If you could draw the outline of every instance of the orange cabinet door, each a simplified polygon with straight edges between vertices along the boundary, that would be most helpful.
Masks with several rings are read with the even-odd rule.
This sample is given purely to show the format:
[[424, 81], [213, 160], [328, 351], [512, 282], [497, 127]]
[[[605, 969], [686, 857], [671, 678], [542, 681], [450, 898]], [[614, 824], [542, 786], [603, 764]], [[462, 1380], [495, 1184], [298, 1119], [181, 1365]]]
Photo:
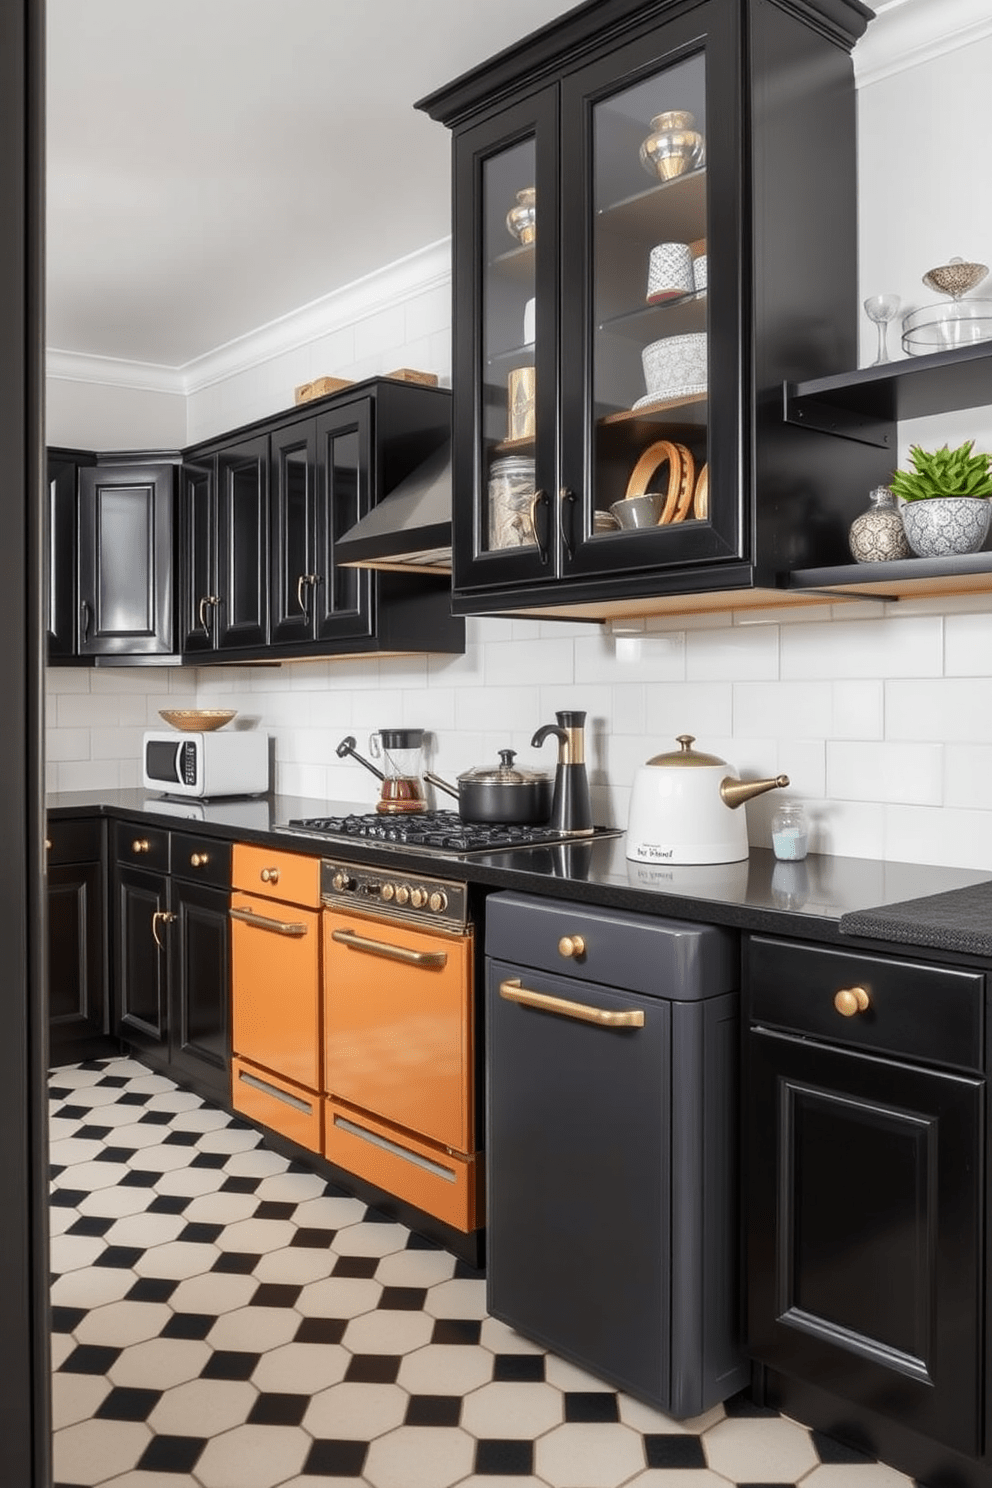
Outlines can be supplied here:
[[471, 939], [421, 932], [406, 925], [376, 922], [330, 910], [323, 911], [325, 1054], [325, 1089], [331, 1095], [463, 1154], [473, 1148], [472, 966]]
[[232, 938], [232, 1040], [234, 1054], [313, 1091], [320, 1091], [319, 952], [319, 918], [317, 912], [234, 893], [231, 902]]

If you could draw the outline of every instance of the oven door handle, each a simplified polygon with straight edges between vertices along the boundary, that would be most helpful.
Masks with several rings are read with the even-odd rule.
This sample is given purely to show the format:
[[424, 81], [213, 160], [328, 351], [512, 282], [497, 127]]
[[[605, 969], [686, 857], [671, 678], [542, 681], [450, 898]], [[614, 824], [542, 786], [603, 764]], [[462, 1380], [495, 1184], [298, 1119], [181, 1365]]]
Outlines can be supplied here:
[[285, 936], [298, 938], [303, 937], [308, 933], [308, 927], [305, 923], [295, 922], [284, 922], [259, 915], [250, 910], [241, 908], [232, 908], [229, 912], [230, 918], [241, 921], [256, 928]]
[[336, 929], [331, 932], [331, 939], [350, 949], [423, 968], [438, 969], [445, 967], [448, 957], [446, 951], [418, 951], [368, 938], [348, 929]]
[[499, 986], [499, 995], [503, 999], [540, 1010], [609, 1028], [644, 1027], [644, 1012], [639, 1009], [619, 1011], [591, 1007], [568, 1000], [524, 988], [518, 978], [504, 980]]

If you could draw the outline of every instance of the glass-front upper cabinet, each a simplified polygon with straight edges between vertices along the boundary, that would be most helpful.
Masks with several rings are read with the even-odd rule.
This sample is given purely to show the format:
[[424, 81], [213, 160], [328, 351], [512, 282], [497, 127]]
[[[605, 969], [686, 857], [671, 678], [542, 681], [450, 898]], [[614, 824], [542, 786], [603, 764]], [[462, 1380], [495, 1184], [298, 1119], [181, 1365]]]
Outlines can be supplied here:
[[863, 481], [885, 474], [871, 452], [841, 453], [813, 430], [782, 432], [782, 381], [854, 364], [857, 317], [855, 96], [850, 51], [871, 13], [857, 0], [805, 0], [802, 7], [769, 5], [762, 0], [593, 0], [420, 103], [454, 130], [454, 436], [453, 605], [456, 613], [545, 612], [594, 619], [661, 612], [653, 601], [716, 591], [753, 591], [752, 603], [771, 603], [792, 569], [845, 560], [847, 527], [863, 505]]

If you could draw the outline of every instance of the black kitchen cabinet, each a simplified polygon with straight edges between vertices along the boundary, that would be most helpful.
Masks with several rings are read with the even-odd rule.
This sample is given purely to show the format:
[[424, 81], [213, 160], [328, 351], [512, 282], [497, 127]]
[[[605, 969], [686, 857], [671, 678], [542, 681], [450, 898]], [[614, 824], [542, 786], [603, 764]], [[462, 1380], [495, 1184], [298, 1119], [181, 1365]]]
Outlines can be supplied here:
[[[782, 377], [833, 372], [855, 360], [857, 315], [855, 97], [849, 52], [871, 15], [857, 0], [813, 0], [799, 8], [753, 0], [593, 1], [429, 97], [418, 105], [454, 130], [454, 606], [456, 613], [523, 611], [594, 618], [651, 613], [714, 591], [766, 604], [781, 600], [789, 571], [806, 563], [843, 561], [849, 523], [889, 468], [884, 452], [782, 424]], [[618, 530], [610, 508], [638, 490], [667, 493], [661, 523]], [[677, 243], [688, 249], [693, 267], [678, 284], [648, 282], [653, 247]], [[671, 160], [679, 128], [687, 142], [680, 172], [663, 179], [640, 163], [642, 143], [653, 137]], [[642, 352], [666, 364], [648, 379]]]
[[106, 936], [105, 845], [102, 820], [51, 821], [47, 827], [48, 993], [49, 1062], [52, 1067], [115, 1054], [119, 1046], [111, 1034]]
[[47, 451], [47, 476], [45, 602], [48, 661], [55, 664], [63, 664], [75, 659], [78, 630], [77, 569], [78, 520], [77, 507], [78, 472], [81, 466], [94, 464], [95, 456], [84, 452], [52, 448]]
[[269, 444], [267, 435], [258, 435], [200, 452], [194, 459], [184, 461], [182, 480], [181, 537], [181, 644], [184, 654], [225, 653], [266, 646], [268, 635]]
[[373, 618], [370, 573], [337, 565], [336, 540], [368, 512], [370, 499], [371, 411], [369, 400], [357, 400], [315, 417], [296, 422], [270, 435], [272, 483], [271, 639], [274, 646], [370, 636]]
[[[779, 1379], [817, 1388], [835, 1403], [830, 1426], [844, 1434], [858, 1416], [900, 1422], [919, 1437], [975, 1458], [982, 1450], [983, 1242], [985, 1118], [983, 974], [894, 957], [857, 955], [758, 936], [750, 937], [745, 958], [750, 1022], [747, 1046], [748, 1127], [747, 1190], [748, 1350]], [[927, 1459], [919, 1456], [904, 1468], [930, 1482]], [[860, 1425], [858, 1441], [878, 1450], [869, 1425]], [[789, 1397], [786, 1383], [785, 1410], [808, 1419]]]
[[104, 455], [95, 466], [81, 466], [78, 473], [78, 602], [76, 648], [79, 657], [118, 656], [164, 656], [175, 652], [173, 594], [175, 558], [174, 521], [175, 463], [136, 464], [132, 457], [117, 464]]
[[184, 456], [181, 510], [181, 648], [190, 661], [257, 660], [364, 653], [462, 652], [465, 624], [451, 615], [449, 583], [443, 573], [372, 571], [339, 563], [337, 545], [342, 535], [450, 438], [451, 395], [444, 389], [379, 378], [248, 426], [234, 440], [195, 447]]
[[137, 1057], [208, 1098], [227, 1104], [230, 1092], [230, 844], [147, 826], [141, 822], [115, 825], [114, 907], [115, 973], [119, 1034], [133, 1049]]
[[735, 1069], [737, 1061], [736, 942], [731, 932], [514, 894], [496, 894], [487, 901], [487, 1304], [490, 1312], [517, 1330], [617, 1386], [677, 1416], [693, 1416], [741, 1388], [747, 1379], [738, 1329]]

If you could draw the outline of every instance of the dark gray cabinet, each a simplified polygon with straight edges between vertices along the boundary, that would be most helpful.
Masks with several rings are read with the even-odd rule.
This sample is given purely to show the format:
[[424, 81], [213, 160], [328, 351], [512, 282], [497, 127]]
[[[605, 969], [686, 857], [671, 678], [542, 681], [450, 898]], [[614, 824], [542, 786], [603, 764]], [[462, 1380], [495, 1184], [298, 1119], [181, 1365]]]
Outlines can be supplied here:
[[[975, 1458], [982, 1450], [983, 1241], [985, 1118], [984, 974], [899, 957], [869, 956], [752, 935], [747, 946], [747, 1190], [748, 1350], [778, 1376], [827, 1392], [846, 1435], [859, 1413], [900, 1423], [927, 1440]], [[931, 1481], [919, 1458], [906, 1468]]]
[[680, 1417], [694, 1415], [742, 1387], [746, 1377], [739, 1342], [737, 1289], [736, 1124], [737, 1007], [735, 938], [722, 930], [512, 894], [495, 894], [487, 900], [487, 1261], [489, 1311], [512, 1327], [628, 1392]]
[[140, 821], [114, 824], [114, 959], [118, 1033], [139, 1058], [210, 1099], [226, 1104], [230, 1095], [230, 844], [181, 832], [170, 832]]

